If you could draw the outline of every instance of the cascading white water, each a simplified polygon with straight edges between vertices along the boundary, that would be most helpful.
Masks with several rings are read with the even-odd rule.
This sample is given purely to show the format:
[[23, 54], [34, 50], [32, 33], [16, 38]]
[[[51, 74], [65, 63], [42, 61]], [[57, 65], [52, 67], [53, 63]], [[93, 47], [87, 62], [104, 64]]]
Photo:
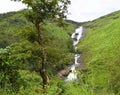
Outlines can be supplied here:
[[[78, 63], [78, 58], [81, 56], [79, 54], [75, 54], [74, 59], [74, 63], [70, 68], [70, 73], [68, 75], [66, 80], [64, 81], [70, 81], [78, 79], [77, 78], [76, 67], [81, 63]], [[75, 51], [77, 50], [77, 46], [82, 36], [83, 31], [83, 27], [81, 25], [80, 27], [75, 30], [75, 31], [71, 36], [71, 37], [73, 40], [73, 44]]]

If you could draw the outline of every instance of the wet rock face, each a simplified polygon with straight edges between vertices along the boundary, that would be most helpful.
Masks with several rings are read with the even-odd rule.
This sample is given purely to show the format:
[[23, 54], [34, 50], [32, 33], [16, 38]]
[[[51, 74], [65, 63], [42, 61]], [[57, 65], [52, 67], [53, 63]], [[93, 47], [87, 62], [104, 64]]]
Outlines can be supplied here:
[[70, 71], [70, 67], [67, 67], [58, 72], [57, 76], [62, 77], [67, 76], [68, 75]]
[[77, 38], [74, 38], [74, 41], [77, 41]]
[[78, 36], [79, 34], [80, 33], [75, 33], [75, 36]]

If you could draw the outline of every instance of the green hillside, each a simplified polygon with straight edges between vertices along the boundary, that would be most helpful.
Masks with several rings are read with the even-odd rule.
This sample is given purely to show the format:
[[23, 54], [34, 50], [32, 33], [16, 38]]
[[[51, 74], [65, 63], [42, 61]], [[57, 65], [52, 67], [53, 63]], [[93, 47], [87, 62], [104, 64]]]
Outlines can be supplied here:
[[[93, 89], [95, 89], [95, 95], [114, 95], [113, 92], [116, 95], [120, 95], [120, 71], [119, 73], [120, 67], [120, 11], [118, 11], [102, 17], [101, 17], [91, 22], [84, 24], [84, 26], [86, 30], [85, 36], [82, 40], [79, 45], [79, 51], [82, 51], [85, 63], [87, 64], [89, 70], [89, 74], [87, 76], [86, 81], [87, 81], [89, 86]], [[88, 94], [91, 95], [93, 94]]]
[[[49, 77], [49, 82], [46, 86], [46, 91], [43, 90], [42, 85], [42, 77], [41, 79], [38, 69], [42, 66], [38, 63], [41, 62], [42, 53], [41, 46], [37, 42], [37, 37], [35, 27], [34, 25], [26, 20], [24, 16], [25, 11], [21, 11], [17, 12], [13, 12], [4, 14], [0, 14], [0, 72], [0, 95], [120, 95], [120, 71], [119, 73], [120, 67], [120, 11], [115, 12], [105, 16], [99, 18], [93, 21], [81, 23], [80, 24], [73, 21], [69, 21], [65, 22], [65, 27], [60, 27], [59, 23], [47, 21], [47, 23], [43, 25], [42, 29], [42, 33], [44, 37], [44, 40], [46, 48], [46, 63], [47, 73]], [[78, 81], [74, 81], [70, 83], [65, 83], [62, 79], [57, 76], [57, 72], [65, 67], [70, 65], [73, 61], [74, 52], [72, 44], [72, 40], [70, 36], [74, 31], [75, 27], [82, 24], [85, 29], [85, 34], [84, 38], [80, 41], [77, 52], [82, 53], [82, 56], [87, 67], [82, 69], [78, 68], [77, 72], [78, 74]]]
[[[42, 57], [41, 46], [38, 45], [36, 31], [34, 25], [26, 20], [24, 16], [24, 11], [20, 11], [18, 12], [13, 12], [4, 14], [0, 14], [0, 65], [0, 91], [1, 95], [43, 95], [42, 82], [38, 69], [39, 69], [41, 65], [37, 63], [41, 62], [41, 58], [37, 57], [39, 56]], [[65, 22], [64, 26], [59, 27], [58, 23], [54, 22], [48, 22], [42, 26], [42, 33], [44, 37], [44, 41], [45, 43], [47, 56], [46, 60], [47, 64], [46, 63], [47, 72], [49, 76], [50, 80], [50, 85], [48, 85], [47, 90], [48, 95], [52, 95], [55, 93], [61, 93], [63, 88], [62, 88], [58, 85], [59, 83], [64, 84], [64, 83], [61, 79], [57, 77], [57, 72], [66, 66], [70, 64], [74, 54], [73, 53], [72, 41], [70, 37], [70, 36], [74, 30], [74, 25]]]
[[7, 47], [5, 46], [9, 45], [16, 40], [14, 36], [14, 35], [16, 32], [18, 30], [25, 27], [25, 25], [29, 24], [28, 23], [23, 15], [24, 14], [24, 10], [23, 12], [12, 12], [8, 13], [0, 14], [0, 28], [1, 26], [0, 31], [0, 47]]

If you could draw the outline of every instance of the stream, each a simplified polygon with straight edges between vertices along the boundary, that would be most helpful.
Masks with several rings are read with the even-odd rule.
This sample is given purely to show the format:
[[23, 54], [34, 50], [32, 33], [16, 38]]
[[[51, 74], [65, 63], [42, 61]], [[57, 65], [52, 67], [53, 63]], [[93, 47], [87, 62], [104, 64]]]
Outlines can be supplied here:
[[[74, 64], [70, 66], [70, 71], [68, 75], [66, 81], [65, 79], [66, 83], [68, 81], [77, 80], [77, 76], [76, 67], [77, 67], [81, 64], [78, 62], [78, 58], [80, 58], [80, 54], [75, 54], [74, 57]], [[79, 42], [82, 37], [83, 33], [83, 26], [80, 26], [80, 27], [75, 30], [75, 31], [71, 36], [71, 37], [73, 40], [73, 44], [75, 51], [76, 51], [78, 47], [77, 46]]]

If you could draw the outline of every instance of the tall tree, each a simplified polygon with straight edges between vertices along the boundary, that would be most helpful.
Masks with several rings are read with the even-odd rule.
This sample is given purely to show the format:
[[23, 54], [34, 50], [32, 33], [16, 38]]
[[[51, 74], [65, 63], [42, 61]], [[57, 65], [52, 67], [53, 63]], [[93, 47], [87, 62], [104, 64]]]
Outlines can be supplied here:
[[43, 81], [43, 89], [44, 87], [47, 83], [48, 78], [46, 70], [46, 49], [43, 34], [42, 36], [41, 28], [44, 23], [49, 20], [49, 21], [57, 19], [58, 21], [62, 21], [65, 17], [66, 19], [67, 12], [68, 14], [67, 8], [70, 3], [70, 0], [12, 0], [15, 1], [22, 1], [22, 3], [26, 4], [28, 9], [26, 14], [26, 18], [31, 22], [33, 23], [36, 29], [38, 36], [38, 41], [39, 45], [41, 45], [43, 49], [42, 50], [42, 57], [41, 68], [39, 70], [41, 76]]

